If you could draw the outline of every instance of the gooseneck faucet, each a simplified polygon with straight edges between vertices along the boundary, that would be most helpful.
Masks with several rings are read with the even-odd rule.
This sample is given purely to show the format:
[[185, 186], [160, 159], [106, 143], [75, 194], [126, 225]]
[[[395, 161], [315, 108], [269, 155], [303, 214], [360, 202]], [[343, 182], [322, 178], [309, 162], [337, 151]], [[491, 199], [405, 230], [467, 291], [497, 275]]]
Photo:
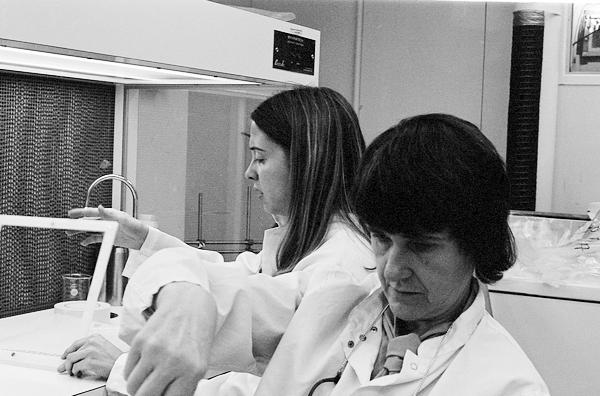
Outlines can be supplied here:
[[[111, 289], [105, 288], [105, 299], [112, 305], [121, 305], [124, 289], [124, 284], [122, 274], [127, 258], [127, 249], [120, 247], [116, 247], [114, 253], [112, 265], [105, 276], [105, 285], [108, 286], [108, 279], [112, 280]], [[133, 212], [132, 216], [137, 219], [138, 205], [138, 195], [136, 189], [130, 181], [121, 175], [115, 174], [108, 174], [100, 177], [93, 181], [87, 191], [85, 207], [89, 207], [91, 194], [95, 187], [100, 183], [107, 180], [117, 180], [126, 185], [132, 195]]]
[[117, 180], [121, 182], [127, 186], [132, 195], [133, 211], [132, 216], [137, 219], [137, 209], [138, 195], [136, 190], [132, 183], [129, 180], [122, 176], [117, 174], [108, 174], [100, 177], [93, 181], [87, 191], [85, 207], [89, 206], [91, 194], [94, 188], [100, 183], [106, 180]]

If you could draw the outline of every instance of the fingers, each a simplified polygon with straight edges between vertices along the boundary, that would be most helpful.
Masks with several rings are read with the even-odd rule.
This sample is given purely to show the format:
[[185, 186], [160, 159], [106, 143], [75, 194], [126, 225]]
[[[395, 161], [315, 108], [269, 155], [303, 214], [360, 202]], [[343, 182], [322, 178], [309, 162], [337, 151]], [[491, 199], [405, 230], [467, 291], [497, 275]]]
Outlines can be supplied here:
[[[131, 368], [129, 367], [129, 358], [128, 358], [124, 373], [127, 380], [127, 391], [133, 395], [137, 395], [137, 391], [143, 384], [149, 380], [149, 376], [153, 373], [152, 363], [147, 360], [149, 359], [138, 359], [135, 367]], [[160, 388], [157, 387], [153, 388], [155, 393], [162, 394], [161, 390], [168, 384], [164, 382], [166, 377], [162, 376], [158, 377], [155, 375], [153, 381], [156, 384], [162, 383], [164, 387]]]
[[65, 372], [72, 376], [76, 374], [73, 371], [73, 365], [81, 360], [85, 358], [86, 354], [82, 351], [77, 351], [71, 353], [67, 355], [64, 362], [56, 369], [60, 372]]
[[[86, 207], [84, 208], [74, 208], [68, 211], [68, 217], [76, 219], [91, 218], [99, 218], [99, 209], [95, 208]], [[102, 238], [100, 234], [96, 235], [95, 234], [81, 242], [81, 246], [87, 246], [91, 244], [101, 242]], [[66, 230], [65, 232], [67, 236], [71, 237], [72, 236], [81, 234], [86, 233], [85, 231], [75, 230]]]
[[94, 370], [89, 358], [85, 358], [73, 364], [71, 371], [72, 375], [80, 378], [84, 376], [90, 376], [99, 377]]
[[112, 217], [109, 211], [101, 205], [99, 205], [98, 208], [98, 214], [101, 218], [105, 220], [110, 219]]
[[127, 380], [129, 376], [130, 375], [140, 359], [141, 355], [138, 348], [132, 348], [129, 352], [127, 357], [126, 362], [123, 373], [124, 374], [124, 378]]
[[157, 390], [161, 390], [160, 394], [164, 396], [168, 395], [179, 396], [184, 396], [190, 394], [181, 391], [182, 389], [178, 386], [173, 387], [173, 385], [179, 382], [178, 380], [170, 380], [163, 376], [158, 375], [156, 371], [153, 371], [139, 388], [135, 394], [137, 396], [146, 396], [153, 395], [157, 394]]
[[86, 342], [86, 338], [84, 338], [76, 341], [65, 350], [61, 356], [61, 358], [66, 360], [57, 367], [57, 371], [61, 373], [66, 372], [71, 375], [73, 375], [71, 369], [73, 364], [76, 360], [77, 356], [82, 355], [74, 355], [74, 352], [78, 351]]
[[85, 233], [85, 231], [75, 230], [65, 230], [66, 235], [70, 237], [71, 236], [77, 235], [80, 234]]
[[57, 368], [57, 372], [62, 373], [66, 371], [66, 367], [65, 362], [61, 363]]
[[61, 356], [62, 360], [66, 358], [68, 354], [76, 351], [82, 347], [86, 342], [88, 339], [88, 337], [84, 337], [86, 338], [82, 338], [75, 341], [68, 347], [66, 349]]
[[91, 244], [101, 243], [103, 239], [103, 235], [101, 234], [92, 234], [86, 238], [82, 241], [79, 243], [83, 246], [87, 246]]
[[[80, 242], [80, 245], [85, 246], [87, 246], [91, 244], [101, 243], [103, 238], [102, 234], [91, 233], [90, 235]], [[69, 236], [73, 236], [86, 233], [88, 232], [82, 231], [78, 231], [68, 230], [64, 232]]]
[[87, 207], [83, 208], [74, 208], [68, 211], [68, 216], [71, 218], [76, 218], [95, 217], [99, 217], [99, 209], [90, 207]]

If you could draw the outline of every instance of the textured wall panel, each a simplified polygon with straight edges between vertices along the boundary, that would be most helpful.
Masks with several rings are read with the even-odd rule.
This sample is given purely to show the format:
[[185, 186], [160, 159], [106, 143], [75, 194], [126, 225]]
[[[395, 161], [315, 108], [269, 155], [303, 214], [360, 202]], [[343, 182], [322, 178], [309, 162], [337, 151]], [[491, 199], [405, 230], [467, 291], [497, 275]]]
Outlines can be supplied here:
[[[84, 206], [87, 188], [95, 178], [112, 171], [115, 86], [1, 72], [0, 77], [0, 214], [58, 217], [66, 217], [69, 208]], [[61, 230], [31, 229], [7, 227], [2, 229], [0, 238], [0, 317], [8, 316], [50, 307], [61, 299], [61, 274], [73, 272], [92, 273], [98, 247], [83, 247], [78, 244], [82, 236], [69, 237]], [[93, 202], [111, 206], [111, 183], [104, 183], [95, 190]]]
[[511, 69], [507, 141], [507, 169], [511, 185], [511, 209], [518, 210], [535, 210], [539, 121], [539, 105], [540, 95], [544, 26], [543, 22], [544, 18], [543, 12], [517, 11], [514, 16], [513, 41], [511, 60]]

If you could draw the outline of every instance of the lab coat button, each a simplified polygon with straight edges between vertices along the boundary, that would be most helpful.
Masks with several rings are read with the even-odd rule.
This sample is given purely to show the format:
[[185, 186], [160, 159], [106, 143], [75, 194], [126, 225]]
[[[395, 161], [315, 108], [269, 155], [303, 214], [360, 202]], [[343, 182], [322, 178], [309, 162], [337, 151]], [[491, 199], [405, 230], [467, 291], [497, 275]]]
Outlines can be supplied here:
[[354, 341], [350, 340], [347, 344], [349, 348], [353, 348], [354, 344]]
[[377, 330], [378, 330], [376, 326], [373, 326], [371, 329], [372, 332], [377, 332]]
[[418, 365], [415, 363], [411, 363], [410, 367], [412, 368], [410, 369], [416, 370], [418, 369]]
[[367, 338], [366, 335], [362, 334], [360, 334], [359, 337], [360, 341], [363, 341], [363, 343], [366, 339]]

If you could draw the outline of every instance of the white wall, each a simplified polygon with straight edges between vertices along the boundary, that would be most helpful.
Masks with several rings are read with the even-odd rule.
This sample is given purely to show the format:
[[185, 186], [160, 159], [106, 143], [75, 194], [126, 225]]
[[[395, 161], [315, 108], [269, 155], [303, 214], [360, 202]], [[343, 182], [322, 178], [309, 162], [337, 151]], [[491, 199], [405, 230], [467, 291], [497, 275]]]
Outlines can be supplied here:
[[600, 85], [563, 85], [558, 88], [558, 106], [555, 153], [552, 211], [557, 212], [585, 214], [588, 202], [600, 201], [600, 111], [598, 107], [600, 100]]
[[[240, 133], [248, 132], [250, 127], [250, 113], [263, 100], [225, 95], [214, 89], [214, 93], [190, 92], [189, 103], [187, 158], [185, 223], [185, 240], [194, 240], [198, 239], [198, 193], [203, 193], [202, 239], [207, 240], [243, 240], [246, 236], [246, 199], [247, 187], [252, 185], [245, 180], [243, 174], [249, 161], [248, 139]], [[254, 197], [251, 207], [250, 238], [261, 241], [263, 234], [263, 230], [273, 224], [272, 218], [264, 213], [261, 201]]]
[[494, 317], [508, 330], [531, 360], [540, 374], [546, 382], [553, 396], [589, 396], [598, 394], [600, 379], [597, 374], [597, 353], [600, 348], [600, 341], [597, 336], [597, 330], [600, 326], [600, 307], [597, 303], [533, 297], [496, 293], [492, 291], [490, 296]]
[[429, 112], [446, 112], [462, 117], [476, 124], [480, 123], [484, 48], [483, 44], [485, 7], [479, 3], [386, 2], [367, 0], [365, 4], [360, 107], [360, 119], [368, 141], [404, 117]]
[[542, 79], [540, 115], [540, 143], [538, 151], [538, 167], [537, 210], [564, 213], [586, 214], [587, 203], [600, 200], [600, 169], [597, 165], [600, 147], [600, 112], [595, 109], [600, 100], [600, 75], [578, 75], [566, 73], [570, 37], [570, 7], [564, 4], [552, 5], [537, 5], [546, 11], [546, 19], [544, 49], [544, 65]]
[[[513, 6], [509, 3], [466, 3], [364, 0], [360, 100], [359, 116], [368, 142], [403, 117], [425, 112], [448, 112], [465, 118], [480, 126], [501, 153], [505, 154]], [[220, 187], [206, 187], [216, 180], [205, 180], [198, 170], [208, 166], [223, 167], [221, 179], [239, 182], [226, 159], [229, 154], [220, 156], [215, 148], [240, 114], [227, 98], [200, 103], [193, 94], [188, 104], [188, 95], [171, 91], [158, 92], [141, 90], [140, 154], [138, 169], [152, 169], [152, 172], [140, 172], [136, 182], [140, 190], [140, 213], [161, 213], [158, 220], [161, 228], [186, 239], [196, 239], [197, 193], [206, 190], [205, 212], [224, 213], [232, 210], [225, 195], [217, 205]], [[354, 65], [358, 0], [323, 1], [319, 0], [243, 1], [244, 0], [218, 2], [295, 13], [294, 23], [320, 29], [322, 42], [320, 84], [338, 90], [351, 102], [354, 90]], [[237, 237], [245, 222], [235, 226], [224, 221], [217, 221], [212, 225], [205, 223], [205, 229], [211, 228], [217, 233], [212, 238], [232, 232]], [[184, 229], [181, 210], [185, 206], [187, 224]], [[183, 150], [170, 161], [165, 156], [178, 150]], [[244, 200], [244, 192], [237, 191], [235, 201]], [[159, 196], [158, 202], [149, 204], [148, 196]], [[189, 111], [189, 115], [179, 113], [179, 104]], [[194, 125], [205, 123], [204, 130], [196, 130]], [[193, 170], [194, 174], [187, 174], [177, 169]], [[188, 163], [182, 167], [169, 161]], [[207, 156], [198, 155], [206, 150]]]
[[[438, 111], [451, 113], [465, 118], [480, 126], [503, 156], [506, 151], [506, 123], [507, 119], [513, 3], [399, 1], [401, 0], [364, 0], [360, 97], [360, 119], [368, 142], [403, 117], [420, 113]], [[296, 13], [295, 23], [321, 30], [321, 54], [320, 85], [336, 89], [352, 103], [354, 88], [354, 63], [358, 0], [252, 0], [219, 0], [220, 3]]]
[[503, 156], [506, 151], [506, 129], [510, 75], [510, 58], [512, 31], [512, 12], [514, 5], [510, 3], [488, 4], [480, 3], [430, 2], [386, 2], [366, 0], [365, 5], [360, 119], [368, 141], [404, 117], [429, 112], [445, 112], [464, 118], [481, 127]]
[[496, 2], [487, 3], [484, 62], [481, 119], [480, 128], [492, 142], [504, 158], [506, 154], [508, 108], [510, 84], [510, 72], [511, 60], [513, 12], [515, 7], [514, 3]]
[[179, 238], [184, 238], [184, 219], [186, 180], [186, 154], [188, 123], [188, 95], [186, 91], [163, 90], [152, 90], [140, 90], [139, 101], [139, 114], [138, 133], [137, 170], [135, 177], [135, 184], [139, 197], [138, 214], [156, 214], [159, 227], [164, 231]]

